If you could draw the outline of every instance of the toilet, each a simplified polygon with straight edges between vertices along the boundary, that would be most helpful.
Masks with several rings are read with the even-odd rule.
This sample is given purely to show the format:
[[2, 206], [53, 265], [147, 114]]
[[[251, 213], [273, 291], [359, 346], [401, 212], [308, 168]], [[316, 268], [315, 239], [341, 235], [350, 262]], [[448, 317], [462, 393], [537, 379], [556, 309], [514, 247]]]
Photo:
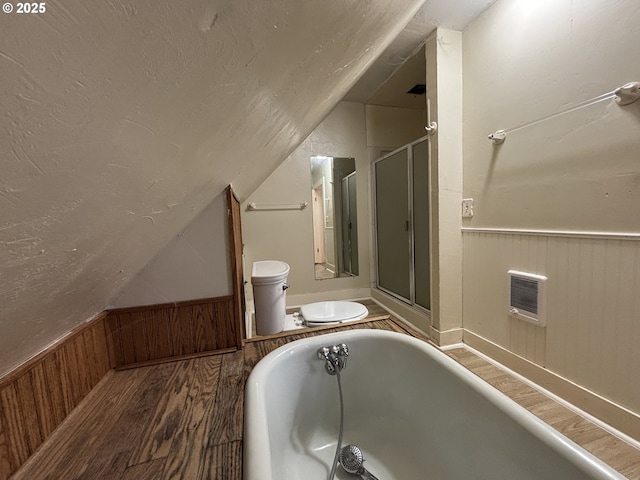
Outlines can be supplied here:
[[290, 267], [286, 262], [272, 260], [253, 262], [251, 281], [253, 289], [256, 329], [257, 335], [268, 335], [282, 332], [284, 330], [286, 313], [286, 289], [290, 288], [286, 282]]
[[303, 318], [306, 326], [317, 326], [363, 319], [368, 316], [368, 309], [363, 305], [359, 303], [350, 301], [323, 301], [304, 305], [300, 307], [300, 314]]

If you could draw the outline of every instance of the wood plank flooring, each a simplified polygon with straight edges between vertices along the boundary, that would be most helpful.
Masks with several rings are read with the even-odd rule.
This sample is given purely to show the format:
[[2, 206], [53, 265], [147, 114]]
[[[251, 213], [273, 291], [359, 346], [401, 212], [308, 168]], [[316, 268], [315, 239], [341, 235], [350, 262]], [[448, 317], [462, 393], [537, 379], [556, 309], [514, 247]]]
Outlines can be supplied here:
[[[109, 373], [12, 479], [47, 479], [109, 479], [144, 480], [175, 479], [242, 480], [242, 451], [244, 384], [254, 365], [265, 355], [276, 348], [295, 339], [347, 329], [374, 328], [419, 335], [403, 324], [382, 315], [345, 326], [316, 328], [247, 341], [243, 351], [174, 362]], [[631, 479], [640, 479], [640, 452], [598, 428], [466, 350], [458, 349], [446, 353], [515, 399], [571, 438], [582, 444]]]

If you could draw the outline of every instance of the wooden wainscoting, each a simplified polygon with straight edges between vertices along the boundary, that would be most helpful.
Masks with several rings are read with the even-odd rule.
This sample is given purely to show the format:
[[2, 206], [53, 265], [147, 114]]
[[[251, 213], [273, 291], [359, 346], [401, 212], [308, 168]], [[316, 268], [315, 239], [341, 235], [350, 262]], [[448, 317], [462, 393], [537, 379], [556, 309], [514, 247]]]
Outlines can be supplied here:
[[112, 366], [116, 368], [153, 363], [238, 349], [237, 345], [239, 322], [235, 321], [233, 295], [215, 298], [164, 304], [110, 310], [106, 320], [108, 347]]
[[63, 339], [0, 379], [0, 480], [7, 479], [20, 467], [102, 378], [110, 369], [104, 322], [107, 312], [103, 312], [90, 321], [83, 324], [72, 331]]

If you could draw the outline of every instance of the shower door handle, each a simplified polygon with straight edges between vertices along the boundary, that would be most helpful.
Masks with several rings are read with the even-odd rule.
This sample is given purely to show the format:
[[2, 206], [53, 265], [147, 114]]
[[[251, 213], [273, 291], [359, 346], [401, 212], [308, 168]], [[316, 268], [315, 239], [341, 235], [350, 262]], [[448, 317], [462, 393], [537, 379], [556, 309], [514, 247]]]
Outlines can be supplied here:
[[409, 230], [409, 221], [407, 220], [406, 219], [403, 223], [403, 227], [404, 231], [408, 232]]

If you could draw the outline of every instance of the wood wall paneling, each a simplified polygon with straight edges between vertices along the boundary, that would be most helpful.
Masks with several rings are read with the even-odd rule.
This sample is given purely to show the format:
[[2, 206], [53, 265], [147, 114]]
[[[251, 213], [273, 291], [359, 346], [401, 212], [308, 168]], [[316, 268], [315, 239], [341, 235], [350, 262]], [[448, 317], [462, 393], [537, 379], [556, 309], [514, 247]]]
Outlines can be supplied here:
[[11, 451], [11, 445], [8, 444], [8, 433], [5, 427], [4, 419], [4, 415], [0, 414], [0, 479], [4, 479], [8, 478], [13, 471], [10, 457]]
[[65, 338], [8, 374], [0, 380], [0, 480], [6, 479], [21, 466], [102, 378], [110, 370], [104, 322], [106, 314], [102, 314], [75, 329]]
[[106, 320], [108, 345], [111, 358], [111, 365], [115, 368], [200, 354], [211, 353], [237, 347], [240, 323], [235, 320], [234, 305], [234, 296], [226, 296], [209, 299], [111, 310]]
[[[597, 236], [544, 233], [464, 232], [464, 329], [498, 345], [634, 412], [640, 412], [640, 398], [634, 378], [640, 366], [636, 345], [640, 330], [640, 238], [619, 235]], [[510, 317], [507, 312], [508, 283], [506, 273], [509, 268], [547, 275], [547, 327], [541, 328]]]

